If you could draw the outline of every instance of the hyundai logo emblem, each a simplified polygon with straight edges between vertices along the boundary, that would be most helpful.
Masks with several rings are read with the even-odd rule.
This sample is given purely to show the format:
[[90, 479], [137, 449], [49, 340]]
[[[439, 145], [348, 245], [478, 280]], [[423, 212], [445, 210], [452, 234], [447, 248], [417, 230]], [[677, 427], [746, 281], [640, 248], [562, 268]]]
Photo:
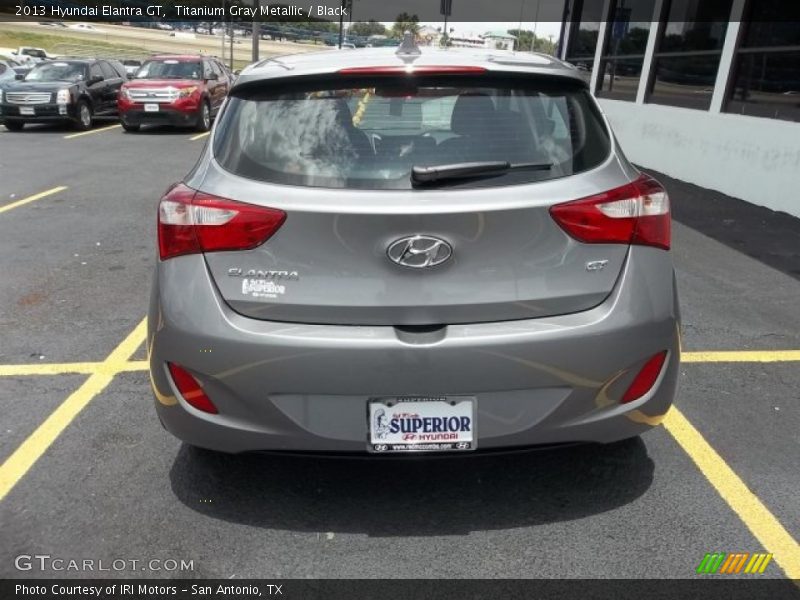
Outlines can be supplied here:
[[452, 248], [449, 243], [441, 239], [425, 235], [415, 235], [402, 238], [395, 241], [388, 247], [387, 254], [390, 260], [399, 265], [412, 268], [423, 268], [432, 267], [444, 263], [452, 256]]

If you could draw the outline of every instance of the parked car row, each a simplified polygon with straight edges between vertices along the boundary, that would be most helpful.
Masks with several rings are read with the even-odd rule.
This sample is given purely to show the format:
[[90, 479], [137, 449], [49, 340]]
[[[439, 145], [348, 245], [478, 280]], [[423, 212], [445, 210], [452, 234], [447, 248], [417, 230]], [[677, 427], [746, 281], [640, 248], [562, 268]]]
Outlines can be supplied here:
[[46, 123], [69, 122], [81, 130], [89, 130], [96, 117], [118, 117], [124, 129], [129, 132], [138, 131], [142, 124], [155, 124], [193, 127], [199, 131], [207, 131], [220, 108], [235, 77], [217, 58], [199, 55], [158, 55], [141, 62], [104, 59], [69, 58], [40, 62], [24, 75], [4, 76], [0, 65], [0, 118], [8, 130], [20, 131], [29, 123]]

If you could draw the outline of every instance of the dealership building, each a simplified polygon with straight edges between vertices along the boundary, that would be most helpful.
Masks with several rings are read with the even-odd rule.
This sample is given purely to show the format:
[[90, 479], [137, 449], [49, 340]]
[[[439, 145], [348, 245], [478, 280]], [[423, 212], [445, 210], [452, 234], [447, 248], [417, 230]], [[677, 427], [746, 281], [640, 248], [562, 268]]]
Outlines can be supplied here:
[[633, 162], [698, 185], [800, 217], [800, 0], [566, 0], [559, 56], [585, 70], [594, 94], [608, 117], [623, 148]]

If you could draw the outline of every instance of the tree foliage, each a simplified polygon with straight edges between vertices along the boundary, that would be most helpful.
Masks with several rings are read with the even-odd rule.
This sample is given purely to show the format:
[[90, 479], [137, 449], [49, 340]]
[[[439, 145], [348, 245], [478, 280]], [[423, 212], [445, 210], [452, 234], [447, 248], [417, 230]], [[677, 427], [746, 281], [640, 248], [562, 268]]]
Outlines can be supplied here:
[[416, 37], [419, 33], [420, 28], [419, 21], [419, 17], [415, 14], [411, 15], [405, 12], [398, 14], [391, 30], [391, 36], [395, 38], [402, 39], [406, 31], [411, 32]]
[[387, 31], [385, 26], [381, 23], [373, 20], [366, 22], [357, 22], [352, 24], [349, 29], [349, 34], [367, 37], [373, 35], [386, 35]]
[[533, 32], [529, 30], [512, 29], [507, 32], [517, 38], [514, 45], [514, 50], [519, 51], [535, 51], [553, 55], [555, 51], [555, 43], [545, 38], [539, 36], [535, 36]]

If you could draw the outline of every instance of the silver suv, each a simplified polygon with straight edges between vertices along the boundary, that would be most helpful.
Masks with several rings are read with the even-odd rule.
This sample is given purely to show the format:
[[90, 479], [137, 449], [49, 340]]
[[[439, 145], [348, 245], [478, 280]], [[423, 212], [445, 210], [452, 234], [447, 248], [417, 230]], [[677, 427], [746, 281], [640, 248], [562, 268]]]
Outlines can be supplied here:
[[157, 412], [166, 429], [189, 444], [227, 452], [266, 450], [348, 453], [465, 452], [568, 442], [609, 442], [637, 435], [659, 423], [674, 399], [679, 362], [679, 310], [670, 251], [669, 197], [659, 183], [636, 170], [625, 158], [578, 70], [545, 55], [467, 50], [420, 50], [407, 41], [399, 48], [319, 52], [266, 60], [245, 69], [232, 89], [201, 159], [184, 181], [168, 190], [158, 206], [159, 253], [150, 308], [148, 349]]

